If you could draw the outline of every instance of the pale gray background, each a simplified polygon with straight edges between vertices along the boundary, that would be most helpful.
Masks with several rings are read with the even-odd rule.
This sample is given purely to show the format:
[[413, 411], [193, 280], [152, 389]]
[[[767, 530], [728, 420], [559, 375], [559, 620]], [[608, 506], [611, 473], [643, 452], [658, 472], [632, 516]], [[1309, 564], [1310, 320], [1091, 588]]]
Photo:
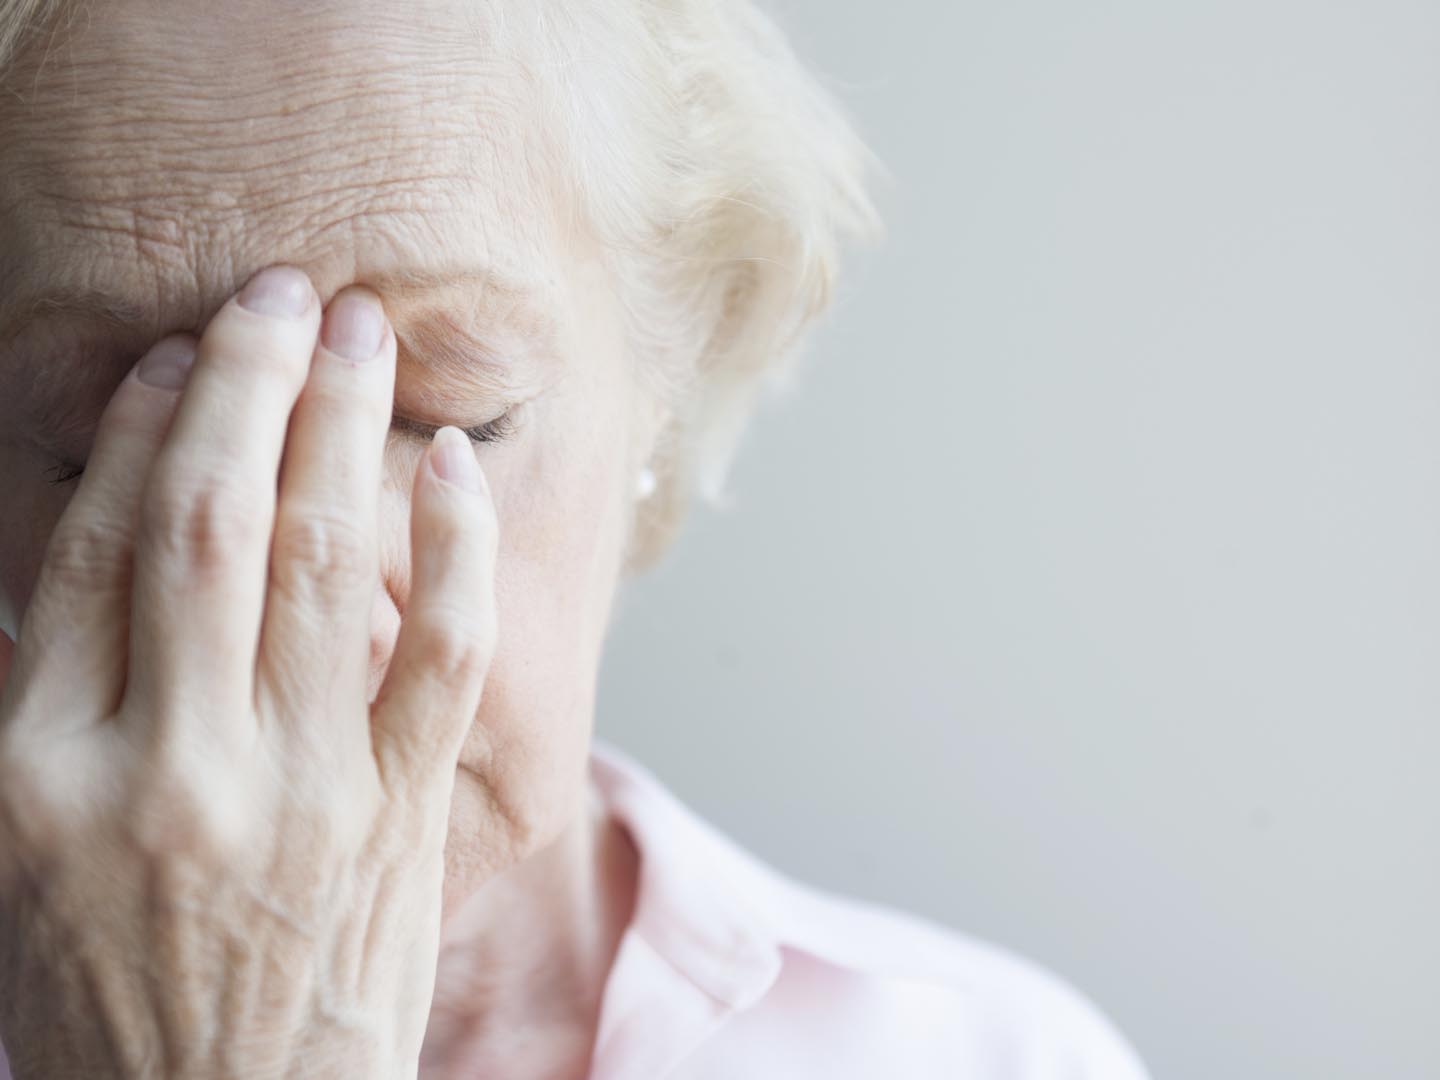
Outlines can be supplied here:
[[825, 72], [896, 179], [881, 195], [890, 242], [858, 261], [795, 394], [763, 411], [735, 471], [736, 509], [699, 515], [662, 571], [634, 587], [615, 630], [603, 684], [600, 733], [643, 759], [692, 806], [767, 860], [815, 884], [905, 907], [1024, 952], [1065, 975], [1101, 1004], [1165, 1080], [1440, 1078], [1440, 792], [1440, 130], [1440, 4], [1427, 0], [1064, 3], [790, 0], [779, 11], [804, 56]]

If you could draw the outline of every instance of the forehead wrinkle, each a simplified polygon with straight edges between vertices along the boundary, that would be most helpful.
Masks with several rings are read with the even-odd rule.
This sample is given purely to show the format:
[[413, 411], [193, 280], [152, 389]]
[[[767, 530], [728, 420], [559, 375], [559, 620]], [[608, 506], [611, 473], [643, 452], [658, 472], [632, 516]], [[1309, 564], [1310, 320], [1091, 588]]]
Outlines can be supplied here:
[[[259, 267], [285, 261], [307, 270], [324, 300], [350, 281], [373, 285], [384, 299], [410, 370], [429, 369], [411, 385], [495, 390], [530, 385], [569, 344], [572, 291], [555, 286], [572, 244], [589, 248], [588, 234], [575, 216], [555, 124], [537, 105], [527, 65], [482, 28], [386, 6], [357, 21], [353, 4], [305, 5], [278, 21], [242, 26], [252, 5], [243, 0], [172, 19], [156, 6], [133, 6], [120, 0], [19, 85], [27, 93], [0, 97], [0, 319], [45, 315], [64, 340], [82, 312], [101, 312], [100, 333], [133, 354], [174, 329], [197, 330]], [[415, 280], [477, 257], [501, 265], [455, 287], [455, 303], [431, 303]], [[88, 390], [115, 366], [77, 356], [62, 366]], [[49, 308], [29, 290], [67, 287], [74, 302]], [[227, 53], [218, 63], [201, 45], [223, 41]], [[225, 33], [199, 33], [216, 19]], [[488, 6], [463, 3], [462, 13]]]
[[[166, 188], [139, 189], [112, 175], [108, 189], [66, 176], [63, 190], [34, 190], [6, 207], [15, 242], [0, 257], [20, 279], [42, 273], [94, 287], [107, 277], [150, 279], [169, 319], [200, 323], [257, 269], [281, 261], [307, 268], [321, 293], [370, 273], [426, 260], [446, 261], [461, 250], [481, 250], [523, 265], [545, 264], [554, 255], [550, 215], [527, 184], [518, 192], [500, 190], [483, 175], [405, 169], [401, 163], [387, 175], [351, 171], [341, 162], [294, 179], [249, 191], [236, 190], [233, 176], [168, 172]], [[497, 162], [483, 172], [504, 175]], [[185, 305], [165, 303], [184, 294]]]
[[[377, 275], [365, 282], [378, 292], [390, 316], [397, 340], [399, 369], [410, 374], [403, 387], [405, 401], [443, 411], [462, 398], [529, 398], [557, 374], [563, 321], [548, 292], [505, 277], [493, 267], [442, 269], [410, 268]], [[8, 377], [9, 408], [29, 427], [67, 445], [76, 444], [93, 425], [107, 395], [144, 348], [137, 328], [151, 326], [155, 317], [131, 299], [93, 290], [63, 288], [9, 306], [21, 316], [45, 320], [33, 328], [42, 341], [114, 341], [114, 347], [67, 349], [41, 344], [37, 354], [48, 358], [43, 364], [22, 366], [23, 355], [12, 354], [0, 374]], [[14, 319], [0, 334], [0, 357], [7, 355], [20, 325]]]
[[133, 219], [128, 227], [103, 228], [53, 221], [53, 207], [42, 202], [7, 206], [0, 213], [0, 233], [17, 241], [0, 249], [0, 342], [20, 332], [21, 324], [46, 315], [77, 312], [101, 314], [137, 337], [153, 339], [177, 329], [197, 331], [252, 274], [267, 265], [286, 262], [307, 272], [324, 301], [348, 283], [370, 284], [395, 310], [447, 287], [457, 295], [457, 307], [545, 342], [553, 338], [568, 297], [556, 284], [568, 247], [549, 229], [544, 212], [526, 214], [518, 205], [498, 203], [486, 189], [477, 189], [467, 203], [424, 209], [397, 182], [380, 193], [361, 194], [371, 205], [321, 208], [323, 216], [269, 213], [249, 219], [249, 227], [218, 228], [206, 220], [185, 217], [149, 225], [117, 208], [115, 213]]
[[[359, 142], [368, 161], [379, 143], [427, 151], [420, 160], [433, 160], [437, 151], [459, 151], [456, 137], [488, 129], [527, 135], [543, 134], [521, 62], [478, 27], [457, 27], [457, 14], [475, 15], [480, 5], [462, 2], [443, 22], [428, 23], [385, 6], [359, 21], [351, 4], [287, 6], [283, 14], [284, 34], [274, 33], [274, 20], [233, 18], [223, 9], [247, 7], [244, 0], [206, 10], [186, 9], [183, 19], [118, 3], [66, 43], [62, 57], [40, 58], [28, 97], [12, 89], [3, 124], [11, 137], [26, 136], [47, 150], [57, 119], [83, 138], [55, 141], [56, 153], [82, 151], [70, 166], [113, 167], [111, 149], [128, 141], [174, 168], [200, 153], [221, 159], [262, 151], [265, 165], [291, 165], [306, 155], [292, 152], [294, 144]], [[24, 53], [2, 76], [5, 83], [24, 83], [36, 56]], [[225, 56], [214, 56], [213, 44], [222, 42]]]
[[505, 41], [494, 20], [485, 18], [487, 4], [466, 0], [409, 0], [404, 4], [374, 3], [361, 12], [355, 0], [311, 0], [304, 4], [268, 4], [260, 0], [228, 0], [227, 4], [166, 5], [117, 1], [104, 5], [103, 17], [91, 18], [91, 4], [81, 6], [87, 18], [52, 26], [49, 35], [35, 37], [13, 57], [4, 74], [7, 91], [22, 102], [43, 91], [74, 94], [77, 82], [98, 68], [108, 79], [134, 68], [145, 71], [144, 80], [176, 98], [203, 96], [208, 89], [232, 99], [247, 88], [283, 89], [285, 79], [348, 63], [358, 73], [383, 73], [408, 60], [436, 70], [480, 62], [514, 50], [497, 48]]
[[[399, 266], [360, 274], [329, 289], [303, 259], [290, 263], [307, 271], [326, 300], [344, 284], [363, 284], [379, 294], [393, 323], [404, 320], [407, 311], [428, 304], [431, 317], [439, 317], [452, 333], [467, 338], [466, 325], [482, 324], [491, 331], [526, 340], [527, 351], [556, 352], [562, 335], [564, 298], [554, 282], [500, 268], [496, 263], [449, 266]], [[153, 328], [152, 338], [181, 329], [201, 330], [203, 325], [155, 327], [158, 313], [152, 306], [121, 292], [93, 287], [63, 274], [41, 284], [16, 280], [0, 292], [0, 348], [35, 324], [57, 322], [67, 317], [102, 325], [128, 337]], [[442, 307], [436, 294], [450, 293], [454, 302]], [[60, 265], [78, 265], [68, 259]], [[456, 320], [464, 314], [466, 326]], [[496, 351], [493, 336], [489, 350]]]
[[[83, 265], [74, 275], [97, 285], [107, 276], [154, 280], [161, 318], [154, 330], [201, 324], [256, 268], [278, 261], [324, 268], [316, 287], [358, 280], [363, 270], [477, 249], [523, 264], [552, 260], [560, 237], [555, 193], [553, 141], [513, 60], [490, 49], [480, 27], [397, 15], [388, 9], [359, 26], [349, 4], [317, 4], [286, 15], [286, 35], [255, 34], [220, 12], [205, 13], [197, 25], [224, 24], [228, 62], [196, 71], [205, 51], [183, 30], [197, 20], [154, 22], [155, 9], [116, 4], [51, 65], [38, 93], [22, 107], [0, 105], [0, 204], [15, 216], [0, 233], [15, 233], [0, 261], [56, 270], [57, 253], [75, 247]], [[235, 16], [254, 7], [238, 0]]]

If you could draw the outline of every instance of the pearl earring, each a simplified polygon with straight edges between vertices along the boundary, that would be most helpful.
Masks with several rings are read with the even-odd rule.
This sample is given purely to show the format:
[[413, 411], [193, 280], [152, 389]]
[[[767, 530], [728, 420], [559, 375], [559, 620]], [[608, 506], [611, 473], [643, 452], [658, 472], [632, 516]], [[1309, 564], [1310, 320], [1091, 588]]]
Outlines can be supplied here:
[[647, 466], [641, 468], [636, 477], [635, 493], [638, 500], [648, 499], [656, 491], [657, 481], [654, 471]]

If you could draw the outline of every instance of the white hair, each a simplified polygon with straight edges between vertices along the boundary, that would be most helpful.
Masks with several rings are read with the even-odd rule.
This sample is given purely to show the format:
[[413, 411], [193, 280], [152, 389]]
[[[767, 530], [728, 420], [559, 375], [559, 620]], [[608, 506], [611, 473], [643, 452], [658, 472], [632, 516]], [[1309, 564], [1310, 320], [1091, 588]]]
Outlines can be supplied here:
[[[528, 0], [516, 10], [496, 7], [494, 22], [527, 51], [538, 89], [568, 138], [567, 165], [588, 219], [608, 247], [626, 310], [630, 345], [663, 415], [659, 446], [650, 464], [659, 485], [641, 509], [631, 538], [630, 565], [645, 565], [665, 549], [694, 494], [719, 500], [739, 436], [761, 390], [786, 374], [809, 326], [830, 299], [843, 239], [874, 232], [878, 223], [864, 186], [872, 158], [830, 96], [798, 60], [777, 27], [752, 0]], [[50, 13], [73, 6], [61, 0], [0, 0], [0, 64]]]
[[44, 21], [44, 17], [57, 6], [56, 0], [0, 0], [0, 71], [8, 63], [14, 53], [18, 50], [24, 36]]
[[760, 391], [786, 374], [809, 325], [830, 300], [843, 238], [872, 233], [878, 224], [864, 185], [872, 159], [841, 111], [795, 55], [774, 23], [750, 0], [619, 0], [584, 5], [553, 0], [537, 4], [549, 61], [539, 65], [553, 76], [556, 108], [568, 110], [581, 196], [613, 252], [629, 316], [631, 345], [659, 391], [668, 417], [654, 463], [659, 489], [643, 506], [632, 541], [632, 565], [643, 565], [664, 550], [694, 493], [719, 500], [739, 436]]

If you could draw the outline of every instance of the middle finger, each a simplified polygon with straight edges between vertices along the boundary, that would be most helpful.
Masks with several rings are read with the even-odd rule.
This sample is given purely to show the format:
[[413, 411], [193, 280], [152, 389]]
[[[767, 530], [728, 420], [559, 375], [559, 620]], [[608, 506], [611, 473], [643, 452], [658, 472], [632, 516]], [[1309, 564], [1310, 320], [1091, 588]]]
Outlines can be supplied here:
[[[341, 291], [328, 305], [306, 385], [292, 415], [281, 478], [257, 676], [257, 695], [267, 715], [328, 747], [368, 748], [367, 678], [370, 617], [378, 579], [377, 522], [384, 453], [393, 404], [395, 341], [377, 296], [367, 288], [353, 287]], [[344, 731], [328, 730], [326, 719], [349, 722]]]

